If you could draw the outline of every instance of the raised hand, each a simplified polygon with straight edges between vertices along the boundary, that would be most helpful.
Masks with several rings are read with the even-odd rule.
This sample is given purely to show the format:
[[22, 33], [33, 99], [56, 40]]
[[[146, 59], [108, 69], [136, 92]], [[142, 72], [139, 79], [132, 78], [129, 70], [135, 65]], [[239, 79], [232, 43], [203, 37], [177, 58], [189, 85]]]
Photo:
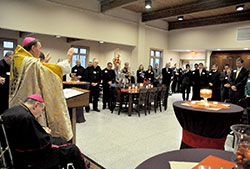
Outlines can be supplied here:
[[44, 62], [47, 63], [48, 63], [51, 58], [50, 53], [48, 52], [45, 57]]
[[67, 53], [66, 58], [67, 59], [69, 63], [71, 63], [74, 52], [74, 48], [70, 48]]

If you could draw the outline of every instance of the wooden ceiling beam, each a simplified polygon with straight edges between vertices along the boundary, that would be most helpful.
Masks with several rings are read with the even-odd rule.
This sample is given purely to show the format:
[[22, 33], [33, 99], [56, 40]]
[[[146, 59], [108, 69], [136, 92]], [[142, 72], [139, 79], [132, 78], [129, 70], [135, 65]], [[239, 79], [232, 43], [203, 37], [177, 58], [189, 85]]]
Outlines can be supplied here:
[[19, 36], [20, 38], [24, 38], [30, 36], [31, 36], [35, 33], [27, 32], [19, 31]]
[[178, 21], [173, 22], [169, 22], [169, 30], [179, 29], [195, 27], [204, 26], [221, 24], [234, 22], [238, 22], [243, 21], [250, 20], [250, 10], [247, 11], [239, 12], [238, 12], [231, 14], [222, 15], [209, 17], [203, 18], [194, 19], [190, 20]]
[[77, 41], [80, 41], [84, 39], [72, 38], [66, 38], [66, 42], [69, 43]]
[[104, 12], [111, 9], [119, 7], [126, 5], [127, 5], [134, 2], [138, 1], [140, 0], [104, 0], [106, 1], [101, 1], [101, 12]]
[[165, 9], [157, 11], [145, 13], [142, 14], [142, 22], [144, 22], [158, 19], [170, 17], [177, 16], [199, 12], [216, 9], [245, 3], [249, 2], [249, 0], [198, 0], [195, 2], [191, 3]]

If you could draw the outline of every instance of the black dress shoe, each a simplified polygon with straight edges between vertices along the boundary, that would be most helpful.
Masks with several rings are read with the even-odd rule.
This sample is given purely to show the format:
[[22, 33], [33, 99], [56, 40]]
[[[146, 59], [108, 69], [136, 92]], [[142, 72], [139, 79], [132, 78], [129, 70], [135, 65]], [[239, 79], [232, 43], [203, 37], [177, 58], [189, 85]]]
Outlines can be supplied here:
[[99, 109], [95, 109], [92, 111], [100, 112], [100, 110]]

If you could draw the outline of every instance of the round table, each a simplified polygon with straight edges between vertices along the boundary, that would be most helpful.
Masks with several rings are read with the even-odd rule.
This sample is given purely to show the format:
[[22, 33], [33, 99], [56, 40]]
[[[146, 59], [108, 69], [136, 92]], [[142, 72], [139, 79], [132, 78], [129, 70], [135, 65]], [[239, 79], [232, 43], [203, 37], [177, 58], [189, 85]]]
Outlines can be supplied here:
[[[64, 81], [63, 84], [63, 88], [71, 88], [75, 87], [78, 88], [85, 89], [89, 90], [90, 84], [89, 82], [68, 82]], [[86, 121], [84, 117], [84, 115], [83, 108], [76, 108], [76, 121], [77, 123], [81, 123]], [[73, 110], [69, 109], [70, 112]]]
[[192, 108], [191, 106], [182, 105], [183, 101], [178, 101], [173, 103], [174, 111], [177, 118], [179, 122], [183, 129], [183, 136], [181, 146], [181, 148], [207, 148], [220, 149], [224, 149], [225, 140], [230, 131], [230, 126], [238, 123], [241, 117], [243, 112], [243, 108], [237, 105], [229, 104], [231, 108], [229, 109], [213, 110]]
[[164, 153], [159, 155], [157, 155], [141, 163], [140, 165], [135, 168], [138, 169], [171, 169], [170, 166], [169, 161], [176, 161], [195, 162], [199, 162], [204, 159], [208, 156], [211, 155], [221, 158], [225, 160], [232, 161], [232, 158], [233, 154], [234, 153], [221, 150], [211, 149], [184, 149], [180, 150], [174, 151]]

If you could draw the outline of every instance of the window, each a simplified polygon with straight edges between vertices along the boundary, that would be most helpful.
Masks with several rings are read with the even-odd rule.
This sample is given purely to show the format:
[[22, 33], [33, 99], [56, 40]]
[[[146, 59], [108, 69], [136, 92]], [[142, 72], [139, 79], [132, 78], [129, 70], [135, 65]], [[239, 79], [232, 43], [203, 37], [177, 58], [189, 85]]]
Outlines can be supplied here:
[[74, 54], [72, 58], [72, 66], [73, 68], [76, 64], [76, 60], [80, 59], [81, 65], [81, 66], [86, 67], [87, 65], [89, 50], [89, 48], [88, 47], [72, 46], [74, 49]]
[[6, 53], [12, 51], [13, 53], [16, 47], [16, 40], [10, 39], [0, 38], [0, 59], [4, 59], [2, 58], [4, 57]]
[[158, 64], [161, 69], [162, 65], [162, 55], [163, 51], [162, 50], [150, 49], [150, 64], [153, 68], [154, 66], [155, 65], [153, 64], [158, 63]]

